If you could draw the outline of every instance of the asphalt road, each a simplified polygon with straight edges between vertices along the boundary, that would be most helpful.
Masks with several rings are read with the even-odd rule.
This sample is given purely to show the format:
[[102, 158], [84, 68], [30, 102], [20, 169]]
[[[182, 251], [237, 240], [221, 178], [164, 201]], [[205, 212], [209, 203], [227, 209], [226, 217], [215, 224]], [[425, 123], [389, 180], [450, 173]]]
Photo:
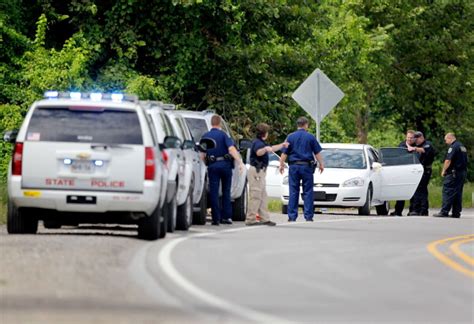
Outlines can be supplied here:
[[317, 215], [316, 222], [287, 223], [283, 215], [272, 215], [279, 224], [275, 227], [245, 227], [241, 222], [230, 226], [193, 226], [189, 232], [177, 232], [157, 242], [144, 242], [135, 238], [136, 233], [134, 227], [94, 226], [48, 230], [41, 228], [38, 235], [7, 235], [4, 226], [0, 227], [0, 323], [36, 322], [53, 323], [87, 322], [110, 323], [243, 323], [324, 322], [354, 323], [381, 322], [474, 323], [474, 209], [464, 210], [462, 219], [441, 219], [429, 217], [363, 217], [341, 213]]

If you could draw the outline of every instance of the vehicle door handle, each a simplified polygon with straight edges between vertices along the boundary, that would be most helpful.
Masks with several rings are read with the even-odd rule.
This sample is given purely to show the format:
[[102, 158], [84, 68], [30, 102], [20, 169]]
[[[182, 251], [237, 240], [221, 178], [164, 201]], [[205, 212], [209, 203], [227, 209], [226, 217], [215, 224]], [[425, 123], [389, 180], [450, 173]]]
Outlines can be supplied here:
[[414, 169], [413, 168], [412, 173], [415, 173], [418, 174], [423, 172], [420, 170]]

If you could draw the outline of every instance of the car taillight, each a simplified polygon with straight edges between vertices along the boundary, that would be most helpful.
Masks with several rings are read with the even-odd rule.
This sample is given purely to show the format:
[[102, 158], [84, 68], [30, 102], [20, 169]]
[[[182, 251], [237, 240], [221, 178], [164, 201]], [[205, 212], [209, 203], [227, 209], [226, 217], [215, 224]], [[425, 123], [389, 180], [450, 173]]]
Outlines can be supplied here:
[[22, 173], [22, 161], [23, 147], [23, 143], [17, 143], [19, 142], [15, 143], [12, 161], [12, 174], [15, 175], [21, 175]]
[[161, 151], [163, 160], [165, 165], [167, 166], [168, 164], [168, 159], [169, 159], [168, 155], [165, 151]]
[[154, 151], [152, 147], [146, 147], [145, 150], [145, 180], [154, 180], [155, 178], [155, 156]]

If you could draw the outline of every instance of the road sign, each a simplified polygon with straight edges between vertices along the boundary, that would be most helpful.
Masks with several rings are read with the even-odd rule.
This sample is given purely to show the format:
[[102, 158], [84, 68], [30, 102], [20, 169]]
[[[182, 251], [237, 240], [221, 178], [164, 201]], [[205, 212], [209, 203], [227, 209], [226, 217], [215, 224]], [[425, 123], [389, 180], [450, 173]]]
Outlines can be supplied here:
[[320, 139], [320, 123], [325, 116], [331, 111], [344, 96], [344, 94], [322, 71], [318, 68], [300, 85], [292, 95], [292, 98], [307, 112], [315, 119], [317, 126], [317, 138]]

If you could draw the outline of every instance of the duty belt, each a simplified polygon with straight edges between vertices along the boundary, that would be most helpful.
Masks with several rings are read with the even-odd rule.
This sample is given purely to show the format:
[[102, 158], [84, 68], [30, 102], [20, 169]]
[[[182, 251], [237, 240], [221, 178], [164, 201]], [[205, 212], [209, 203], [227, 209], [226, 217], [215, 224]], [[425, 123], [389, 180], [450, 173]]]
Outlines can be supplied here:
[[207, 156], [206, 157], [206, 161], [208, 164], [220, 161], [230, 160], [228, 161], [232, 160], [232, 158], [230, 154], [227, 154], [223, 156], [219, 156], [217, 157], [213, 155]]
[[289, 162], [289, 165], [304, 165], [309, 166], [313, 164], [313, 162], [309, 161], [292, 161], [294, 162]]

